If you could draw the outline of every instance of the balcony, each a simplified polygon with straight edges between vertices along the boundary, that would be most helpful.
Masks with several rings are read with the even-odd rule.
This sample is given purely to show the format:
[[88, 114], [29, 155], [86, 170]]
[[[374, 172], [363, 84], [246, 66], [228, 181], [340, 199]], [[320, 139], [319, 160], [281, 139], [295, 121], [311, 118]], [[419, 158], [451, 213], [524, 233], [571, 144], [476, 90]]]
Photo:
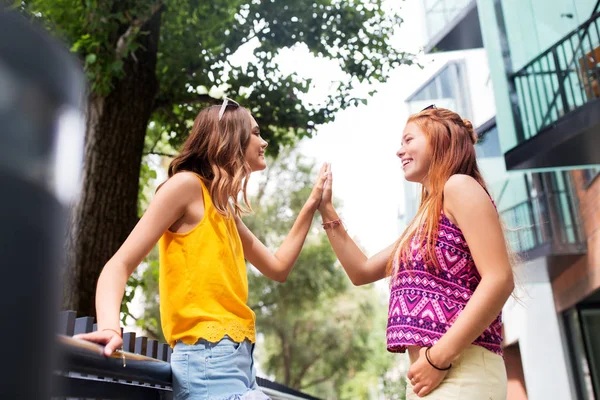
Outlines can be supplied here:
[[539, 194], [500, 213], [507, 228], [507, 238], [511, 245], [513, 251], [517, 252], [523, 259], [530, 260], [540, 257], [548, 257], [549, 274], [552, 279], [560, 274], [565, 267], [572, 264], [569, 260], [573, 260], [586, 253], [586, 240], [581, 225], [577, 201], [569, 189], [544, 192]]
[[600, 11], [596, 11], [590, 18], [554, 45], [545, 51], [518, 71], [510, 76], [511, 100], [517, 138], [517, 146], [505, 153], [506, 167], [510, 170], [567, 167], [600, 164]]
[[424, 49], [425, 53], [437, 51], [451, 51], [481, 48], [483, 47], [483, 43], [480, 26], [476, 0], [425, 0], [424, 3], [427, 32], [429, 40]]

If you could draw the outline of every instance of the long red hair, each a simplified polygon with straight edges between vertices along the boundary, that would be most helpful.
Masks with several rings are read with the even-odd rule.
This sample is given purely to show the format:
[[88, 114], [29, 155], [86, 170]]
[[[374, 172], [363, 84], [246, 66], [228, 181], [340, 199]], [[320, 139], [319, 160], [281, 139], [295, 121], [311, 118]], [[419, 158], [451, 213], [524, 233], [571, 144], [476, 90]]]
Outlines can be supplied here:
[[421, 252], [426, 264], [439, 268], [439, 264], [435, 255], [435, 246], [440, 218], [443, 206], [443, 191], [445, 183], [453, 174], [464, 174], [472, 177], [487, 191], [485, 183], [477, 165], [474, 145], [477, 141], [477, 136], [470, 121], [463, 119], [456, 113], [450, 110], [441, 108], [430, 108], [410, 116], [407, 122], [416, 124], [426, 136], [432, 155], [427, 177], [432, 192], [428, 192], [424, 185], [421, 189], [421, 201], [416, 215], [396, 243], [387, 267], [388, 276], [394, 274], [394, 260], [408, 260], [412, 259], [411, 242], [420, 243]]

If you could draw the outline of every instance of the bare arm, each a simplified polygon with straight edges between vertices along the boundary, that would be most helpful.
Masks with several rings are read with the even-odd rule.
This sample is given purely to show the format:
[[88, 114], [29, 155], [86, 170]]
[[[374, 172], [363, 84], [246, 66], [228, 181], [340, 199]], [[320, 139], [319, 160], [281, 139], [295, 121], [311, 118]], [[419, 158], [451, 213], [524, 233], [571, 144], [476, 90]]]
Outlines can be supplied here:
[[488, 327], [499, 314], [514, 288], [513, 274], [506, 247], [504, 236], [498, 215], [486, 192], [474, 179], [463, 175], [455, 175], [449, 179], [444, 188], [444, 206], [449, 216], [455, 220], [462, 231], [470, 249], [477, 269], [481, 277], [481, 281], [459, 317], [453, 325], [430, 351], [432, 360], [442, 366], [448, 365]]
[[120, 332], [120, 310], [127, 280], [132, 273], [148, 254], [164, 232], [180, 218], [185, 214], [188, 203], [199, 196], [202, 201], [202, 190], [196, 177], [191, 174], [183, 173], [174, 176], [168, 180], [158, 192], [146, 211], [121, 247], [105, 265], [99, 277], [96, 292], [96, 307], [98, 326], [98, 331], [82, 335], [77, 335], [76, 338], [106, 344], [105, 354], [109, 355], [123, 343], [113, 331]]
[[[325, 230], [331, 245], [339, 260], [354, 285], [364, 285], [385, 278], [386, 274], [386, 267], [394, 247], [392, 244], [369, 259], [356, 244], [346, 231], [342, 225]], [[319, 209], [324, 223], [340, 218], [332, 204], [332, 176], [330, 172], [325, 183], [321, 205]]]
[[[429, 358], [434, 365], [441, 368], [447, 367], [489, 326], [498, 315], [514, 287], [512, 271], [500, 222], [496, 211], [486, 192], [473, 178], [463, 175], [453, 175], [446, 183], [444, 189], [444, 210], [447, 216], [459, 226], [464, 235], [481, 278], [480, 283], [460, 315], [451, 327], [429, 351]], [[426, 349], [422, 348], [418, 359], [409, 369], [407, 377], [415, 383], [413, 390], [419, 397], [425, 396], [437, 387], [445, 377], [447, 372], [434, 369], [426, 359]]]
[[285, 281], [289, 275], [299, 255], [311, 225], [313, 217], [320, 203], [326, 174], [328, 165], [324, 164], [320, 171], [312, 191], [307, 201], [300, 212], [290, 231], [277, 251], [273, 255], [266, 247], [246, 226], [240, 218], [236, 218], [236, 223], [242, 242], [245, 258], [253, 265], [264, 275], [271, 279], [281, 282]]

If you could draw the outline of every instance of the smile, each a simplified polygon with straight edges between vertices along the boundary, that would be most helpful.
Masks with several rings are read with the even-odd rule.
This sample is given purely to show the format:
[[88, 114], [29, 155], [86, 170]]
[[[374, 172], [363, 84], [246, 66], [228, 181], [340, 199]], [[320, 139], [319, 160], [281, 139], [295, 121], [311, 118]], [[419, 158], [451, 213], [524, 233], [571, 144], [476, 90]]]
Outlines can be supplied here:
[[407, 159], [402, 161], [402, 166], [403, 168], [411, 162], [414, 160], [411, 159]]

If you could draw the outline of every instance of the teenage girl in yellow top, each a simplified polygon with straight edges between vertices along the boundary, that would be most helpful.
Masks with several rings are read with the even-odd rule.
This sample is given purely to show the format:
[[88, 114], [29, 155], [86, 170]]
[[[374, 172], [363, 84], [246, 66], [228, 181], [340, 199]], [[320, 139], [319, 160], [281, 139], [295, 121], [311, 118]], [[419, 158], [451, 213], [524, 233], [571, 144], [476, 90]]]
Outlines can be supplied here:
[[[159, 282], [161, 321], [165, 338], [174, 349], [171, 359], [173, 378], [174, 399], [209, 399], [268, 398], [257, 389], [253, 359], [255, 336], [255, 313], [247, 306], [248, 288], [245, 259], [267, 277], [282, 282], [286, 280], [299, 254], [320, 201], [328, 167], [323, 165], [313, 189], [291, 230], [274, 255], [256, 238], [240, 219], [244, 207], [249, 207], [246, 196], [247, 181], [251, 172], [266, 169], [264, 154], [267, 143], [261, 138], [258, 125], [248, 110], [226, 98], [222, 105], [205, 108], [198, 115], [181, 153], [169, 166], [169, 179], [161, 185], [149, 207], [120, 249], [106, 264], [98, 280], [96, 299], [98, 331], [76, 337], [105, 345], [105, 354], [109, 355], [122, 345], [119, 320], [119, 311], [127, 279], [159, 240], [160, 276]], [[241, 191], [243, 195], [243, 206], [236, 198]]]

